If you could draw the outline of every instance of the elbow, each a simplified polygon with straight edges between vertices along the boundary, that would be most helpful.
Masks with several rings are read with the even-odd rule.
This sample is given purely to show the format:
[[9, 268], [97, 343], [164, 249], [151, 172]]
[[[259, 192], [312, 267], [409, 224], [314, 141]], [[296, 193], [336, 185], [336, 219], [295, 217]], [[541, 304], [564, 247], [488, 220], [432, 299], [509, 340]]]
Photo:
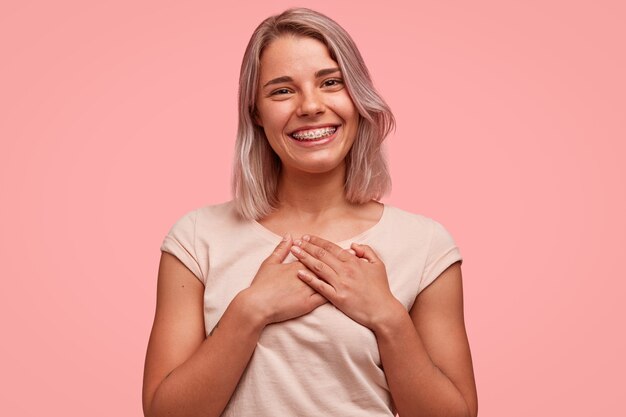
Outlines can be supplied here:
[[471, 403], [467, 403], [469, 402], [464, 401], [464, 408], [462, 413], [458, 414], [459, 416], [468, 417], [477, 417], [478, 413], [478, 404], [476, 400], [475, 400]]
[[477, 417], [478, 411], [477, 401], [469, 402], [464, 399], [461, 399], [453, 412], [452, 410], [448, 415], [451, 417]]
[[469, 413], [468, 416], [471, 417], [477, 417], [478, 415], [478, 399], [475, 392], [474, 393], [473, 400], [471, 404], [468, 404]]
[[146, 417], [156, 417], [156, 414], [152, 411], [151, 402], [144, 401], [142, 405], [143, 411], [143, 416]]
[[438, 408], [431, 409], [425, 413], [423, 410], [416, 414], [412, 413], [407, 414], [399, 412], [398, 417], [409, 416], [421, 416], [428, 415], [442, 417], [477, 417], [478, 410], [477, 409], [477, 405], [471, 405], [462, 400], [460, 401], [451, 401], [447, 403], [447, 407], [442, 405]]
[[144, 392], [142, 404], [143, 413], [144, 417], [157, 417], [162, 414], [158, 410], [163, 407], [158, 407], [159, 397], [158, 393], [161, 386], [159, 383], [159, 386], [151, 392]]
[[146, 417], [153, 417], [153, 414], [150, 409], [151, 408], [152, 398], [151, 398], [145, 393], [145, 389], [144, 387], [144, 391], [142, 403], [143, 416]]
[[478, 413], [478, 405], [477, 402], [471, 410], [470, 409], [469, 417], [477, 417]]
[[468, 401], [460, 395], [453, 399], [449, 398], [437, 411], [431, 415], [436, 415], [440, 417], [477, 417], [478, 410], [477, 409], [477, 401]]
[[160, 417], [168, 415], [172, 415], [171, 412], [171, 406], [168, 404], [164, 404], [156, 394], [155, 394], [150, 401], [143, 405], [143, 409], [144, 417]]

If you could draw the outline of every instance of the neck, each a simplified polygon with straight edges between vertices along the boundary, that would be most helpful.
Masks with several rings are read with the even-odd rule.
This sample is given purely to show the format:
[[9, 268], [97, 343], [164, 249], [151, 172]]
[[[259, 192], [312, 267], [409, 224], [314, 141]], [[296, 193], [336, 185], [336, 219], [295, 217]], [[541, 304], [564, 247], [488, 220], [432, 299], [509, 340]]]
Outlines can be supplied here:
[[345, 177], [345, 165], [342, 164], [332, 171], [326, 173], [314, 174], [291, 170], [284, 166], [281, 172], [278, 187], [279, 206], [278, 211], [288, 210], [290, 214], [300, 217], [318, 217], [324, 213], [338, 209], [344, 209], [351, 204], [346, 200], [344, 191]]

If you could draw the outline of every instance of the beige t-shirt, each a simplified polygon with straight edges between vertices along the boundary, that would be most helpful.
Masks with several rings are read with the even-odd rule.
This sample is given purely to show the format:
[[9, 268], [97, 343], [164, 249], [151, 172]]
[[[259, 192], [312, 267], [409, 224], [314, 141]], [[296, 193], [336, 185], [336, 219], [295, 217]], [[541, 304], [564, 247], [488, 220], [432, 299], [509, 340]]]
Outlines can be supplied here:
[[[304, 316], [284, 322], [270, 325], [264, 329], [253, 355], [223, 415], [266, 417], [289, 416], [369, 416], [394, 416], [395, 411], [383, 370], [375, 337], [372, 331], [349, 318], [328, 302]], [[249, 286], [261, 263], [282, 239], [257, 222], [244, 220], [237, 216], [231, 201], [223, 204], [202, 207], [186, 214], [176, 222], [164, 239], [161, 249], [174, 255], [204, 284], [204, 319], [206, 334], [210, 332], [236, 294]], [[381, 219], [373, 227], [349, 240], [335, 243], [347, 249], [353, 241], [371, 246], [385, 264], [392, 293], [409, 311], [418, 294], [452, 263], [461, 260], [461, 255], [452, 237], [442, 225], [432, 219], [385, 205]], [[291, 253], [285, 262], [295, 261]]]

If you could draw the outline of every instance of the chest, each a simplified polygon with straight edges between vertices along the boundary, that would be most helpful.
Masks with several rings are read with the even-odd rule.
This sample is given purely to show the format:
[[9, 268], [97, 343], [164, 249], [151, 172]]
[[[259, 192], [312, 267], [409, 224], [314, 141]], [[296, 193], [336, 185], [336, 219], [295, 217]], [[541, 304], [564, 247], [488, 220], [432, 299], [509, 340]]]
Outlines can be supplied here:
[[[230, 303], [239, 292], [249, 287], [262, 262], [276, 248], [273, 243], [260, 240], [239, 246], [231, 246], [226, 250], [214, 244], [209, 254], [209, 270], [205, 287], [204, 300], [204, 316], [207, 335], [219, 320]], [[329, 303], [304, 316], [286, 323], [282, 326], [276, 325], [269, 326], [264, 333], [272, 334], [270, 327], [280, 328], [292, 336], [310, 337], [311, 341], [320, 340], [337, 340], [343, 336], [361, 343], [369, 330], [355, 322]], [[408, 250], [401, 245], [391, 247], [366, 241], [373, 248], [380, 246], [377, 252], [385, 264], [390, 288], [395, 297], [409, 310], [415, 300], [424, 264], [423, 256], [420, 251]], [[296, 259], [290, 254], [284, 262], [292, 262]], [[302, 331], [301, 335], [297, 336], [296, 331]], [[348, 337], [353, 333], [353, 337]]]

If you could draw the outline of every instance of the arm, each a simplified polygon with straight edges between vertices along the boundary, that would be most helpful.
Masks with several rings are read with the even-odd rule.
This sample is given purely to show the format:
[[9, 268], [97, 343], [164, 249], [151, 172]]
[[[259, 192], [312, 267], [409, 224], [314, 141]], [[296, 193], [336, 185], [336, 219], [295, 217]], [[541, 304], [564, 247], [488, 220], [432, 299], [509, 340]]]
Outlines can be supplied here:
[[356, 256], [330, 242], [315, 236], [304, 236], [292, 249], [293, 253], [309, 270], [299, 271], [299, 277], [352, 319], [373, 331], [376, 336], [382, 363], [392, 396], [401, 417], [416, 416], [447, 416], [474, 417], [477, 413], [477, 401], [470, 353], [463, 320], [463, 303], [460, 262], [453, 264], [419, 294], [410, 312], [394, 297], [389, 288], [384, 264], [371, 248], [366, 245], [351, 245]]
[[240, 293], [231, 303], [211, 335], [205, 339], [203, 311], [203, 300], [204, 286], [176, 257], [164, 251], [160, 263], [157, 290], [157, 305], [154, 323], [147, 350], [144, 374], [143, 399], [144, 416], [151, 417], [170, 415], [183, 416], [217, 416], [221, 414], [232, 394], [254, 350], [263, 328], [262, 322], [246, 306], [245, 297]]
[[399, 302], [397, 308], [377, 326], [375, 331], [386, 377], [400, 417], [423, 415], [434, 416], [452, 416], [475, 417], [477, 413], [477, 397], [469, 346], [464, 325], [461, 271], [460, 263], [455, 263], [448, 268], [418, 296], [409, 314]]
[[143, 403], [145, 417], [175, 416], [219, 416], [227, 405], [256, 347], [256, 343], [266, 325], [306, 314], [327, 301], [296, 278], [296, 269], [304, 267], [299, 262], [283, 264], [291, 245], [291, 238], [287, 236], [261, 265], [249, 288], [242, 291], [234, 298], [209, 336], [205, 338], [203, 308], [204, 287], [193, 274], [173, 255], [163, 252], [159, 269], [156, 314], [147, 352], [144, 374]]

